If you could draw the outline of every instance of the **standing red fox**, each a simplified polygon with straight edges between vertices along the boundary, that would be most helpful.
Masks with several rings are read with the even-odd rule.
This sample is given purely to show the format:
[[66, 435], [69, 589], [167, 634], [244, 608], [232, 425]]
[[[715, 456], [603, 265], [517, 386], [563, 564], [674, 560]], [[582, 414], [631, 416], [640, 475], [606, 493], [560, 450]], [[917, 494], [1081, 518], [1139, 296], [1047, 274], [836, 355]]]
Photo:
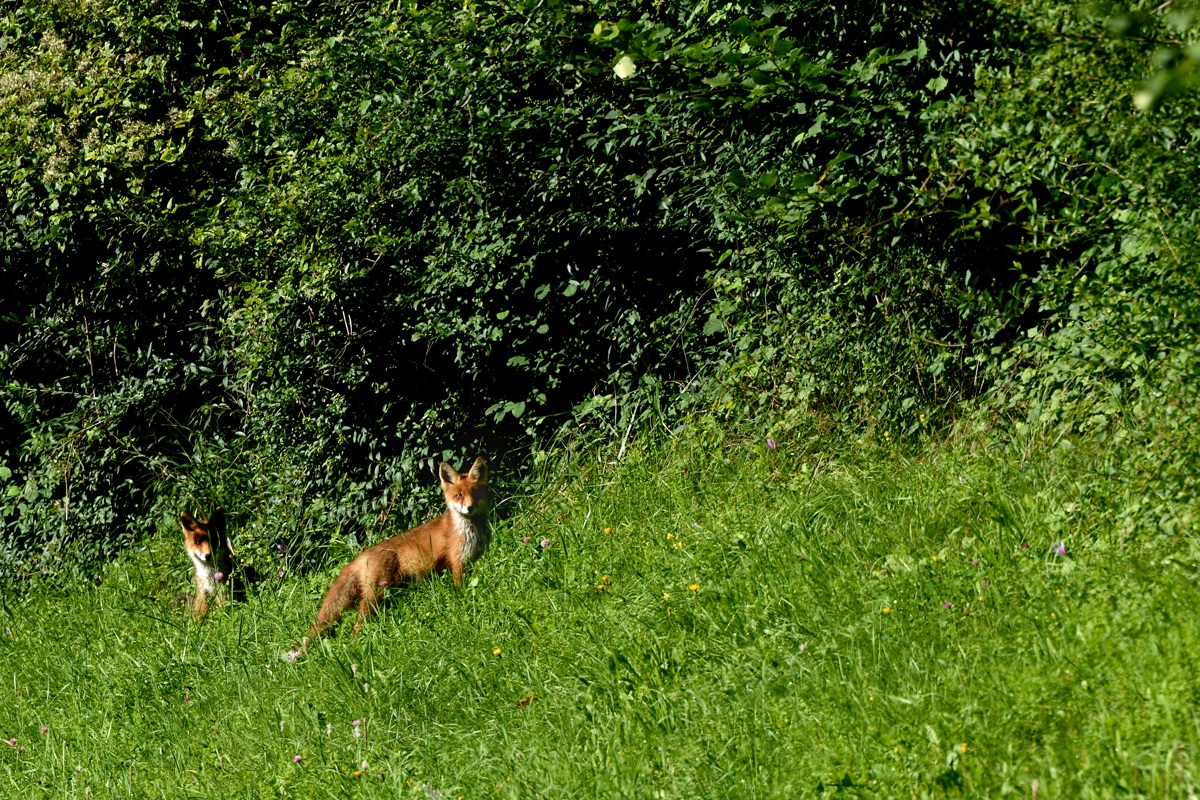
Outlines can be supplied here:
[[181, 513], [180, 520], [184, 536], [185, 548], [193, 563], [196, 595], [190, 602], [195, 617], [202, 617], [207, 613], [211, 598], [217, 594], [219, 586], [230, 576], [233, 568], [233, 553], [231, 543], [225, 534], [223, 509], [217, 507], [209, 519], [202, 521], [196, 519], [186, 512]]
[[488, 544], [490, 533], [487, 517], [487, 466], [483, 458], [477, 458], [467, 473], [461, 475], [449, 463], [441, 462], [439, 474], [448, 509], [440, 516], [402, 534], [376, 544], [364, 550], [341, 570], [324, 599], [315, 621], [298, 649], [285, 654], [286, 660], [294, 660], [304, 653], [311, 641], [325, 633], [352, 606], [357, 603], [358, 613], [354, 629], [356, 633], [374, 610], [384, 590], [390, 586], [417, 581], [433, 573], [450, 570], [456, 588], [460, 586], [464, 565], [476, 558]]

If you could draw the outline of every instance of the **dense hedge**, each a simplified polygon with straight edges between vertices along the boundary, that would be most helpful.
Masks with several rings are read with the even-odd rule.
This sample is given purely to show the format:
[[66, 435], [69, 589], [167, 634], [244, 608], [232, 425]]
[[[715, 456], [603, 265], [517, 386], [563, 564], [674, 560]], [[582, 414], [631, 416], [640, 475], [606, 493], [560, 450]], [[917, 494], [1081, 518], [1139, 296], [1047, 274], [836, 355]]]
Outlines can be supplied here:
[[[649, 409], [664, 417], [689, 403], [753, 413], [782, 431], [814, 412], [838, 426], [910, 429], [997, 385], [1002, 400], [1076, 426], [1068, 412], [1146, 383], [1154, 363], [1177, 365], [1154, 379], [1187, 383], [1195, 319], [1190, 144], [1186, 17], [1146, 11], [1081, 13], [1058, 3], [557, 3], [205, 3], [108, 1], [96, 3], [25, 2], [0, 16], [0, 181], [5, 193], [1, 306], [0, 567], [6, 579], [94, 563], [149, 529], [167, 504], [234, 505], [251, 559], [278, 539], [315, 543], [424, 513], [415, 481], [427, 464], [484, 452], [511, 466], [531, 444], [567, 423], [627, 428]], [[1156, 73], [1148, 54], [1165, 42], [1178, 56]]]

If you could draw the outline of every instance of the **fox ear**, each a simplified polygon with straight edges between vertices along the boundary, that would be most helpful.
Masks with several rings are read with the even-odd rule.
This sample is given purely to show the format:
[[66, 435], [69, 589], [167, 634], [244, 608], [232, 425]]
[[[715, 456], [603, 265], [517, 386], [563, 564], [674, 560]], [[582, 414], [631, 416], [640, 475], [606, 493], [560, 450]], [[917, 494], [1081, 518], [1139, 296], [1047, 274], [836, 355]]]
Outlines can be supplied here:
[[447, 462], [443, 461], [439, 467], [439, 475], [443, 485], [450, 485], [457, 481], [460, 477], [456, 470]]
[[469, 477], [477, 483], [487, 483], [487, 465], [485, 460], [481, 456], [475, 460], [469, 471]]
[[217, 506], [212, 513], [207, 522], [207, 526], [222, 529], [224, 524], [224, 512], [222, 506]]
[[202, 531], [203, 529], [193, 517], [185, 511], [181, 513], [180, 517], [181, 527], [185, 533], [195, 531]]

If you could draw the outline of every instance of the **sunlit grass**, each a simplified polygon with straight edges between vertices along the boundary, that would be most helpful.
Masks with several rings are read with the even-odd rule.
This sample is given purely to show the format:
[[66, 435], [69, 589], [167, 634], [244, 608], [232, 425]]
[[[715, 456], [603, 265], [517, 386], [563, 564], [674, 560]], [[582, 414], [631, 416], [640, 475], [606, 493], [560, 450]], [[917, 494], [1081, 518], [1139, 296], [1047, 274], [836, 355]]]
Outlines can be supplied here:
[[343, 630], [293, 665], [279, 658], [305, 631], [338, 564], [318, 575], [265, 582], [248, 600], [197, 622], [172, 612], [165, 598], [187, 576], [173, 529], [107, 571], [102, 585], [6, 602], [0, 645], [0, 795], [27, 797], [343, 797], [799, 797], [837, 789], [878, 797], [1031, 795], [1036, 780], [1040, 797], [1187, 796], [1197, 788], [1191, 749], [1196, 740], [1200, 630], [1195, 547], [1187, 537], [1123, 540], [1110, 521], [1118, 493], [1089, 471], [1086, 452], [1042, 452], [1029, 460], [963, 445], [931, 445], [917, 457], [868, 447], [835, 454], [694, 434], [648, 449], [633, 448], [619, 464], [598, 456], [527, 490], [458, 595], [443, 578], [397, 593], [357, 638]]

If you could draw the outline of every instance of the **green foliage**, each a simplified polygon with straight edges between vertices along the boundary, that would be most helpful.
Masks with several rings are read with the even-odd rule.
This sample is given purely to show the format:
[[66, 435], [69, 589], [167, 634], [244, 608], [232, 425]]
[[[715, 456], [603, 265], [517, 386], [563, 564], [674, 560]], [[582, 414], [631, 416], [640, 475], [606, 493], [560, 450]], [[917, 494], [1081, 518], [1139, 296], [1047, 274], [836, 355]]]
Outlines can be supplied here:
[[[1153, 414], [1155, 391], [1185, 408], [1195, 330], [1191, 117], [1196, 103], [1183, 78], [1193, 22], [1185, 8], [1083, 9], [1044, 0], [1015, 4], [829, 2], [680, 4], [452, 3], [100, 3], [27, 2], [0, 15], [0, 180], [8, 212], [0, 220], [0, 363], [1, 565], [4, 581], [104, 559], [177, 504], [265, 509], [244, 544], [261, 561], [279, 541], [317, 546], [428, 513], [420, 479], [429, 465], [486, 452], [517, 466], [533, 443], [564, 427], [609, 425], [622, 438], [647, 414], [666, 421], [687, 407], [709, 407], [733, 421], [749, 413], [774, 432], [805, 428], [816, 411], [827, 430], [913, 432], [957, 414], [961, 401], [991, 391], [1000, 407], [1066, 430], [1094, 428], [1136, 407]], [[1140, 114], [1131, 102], [1165, 42], [1178, 50], [1165, 87]]]

